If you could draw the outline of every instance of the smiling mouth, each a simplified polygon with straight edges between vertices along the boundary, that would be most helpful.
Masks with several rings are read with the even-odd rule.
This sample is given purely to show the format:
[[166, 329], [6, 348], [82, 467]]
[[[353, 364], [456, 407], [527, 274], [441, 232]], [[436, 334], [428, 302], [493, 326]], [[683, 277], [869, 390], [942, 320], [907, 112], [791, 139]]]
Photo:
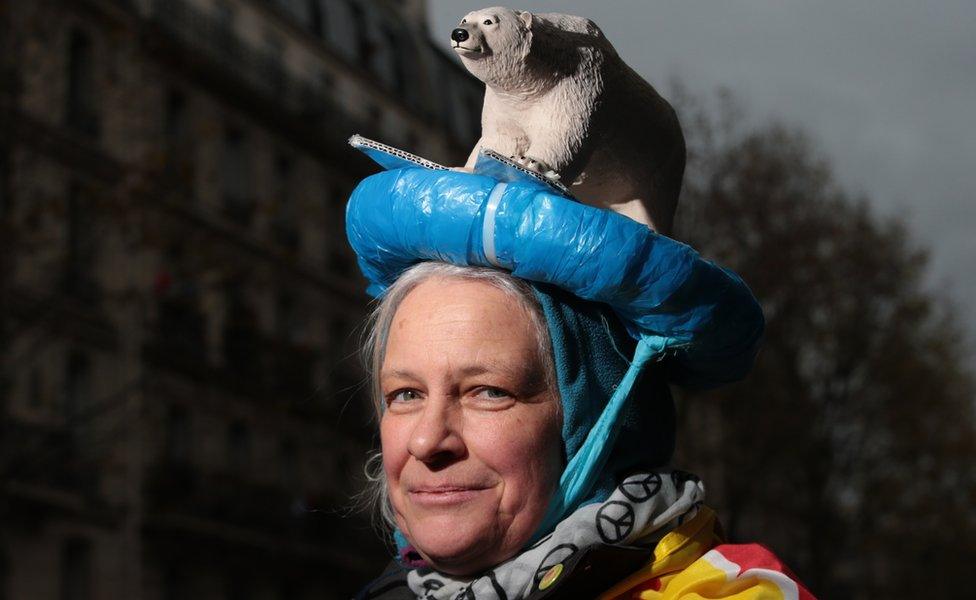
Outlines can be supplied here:
[[439, 507], [461, 504], [470, 501], [489, 488], [478, 487], [438, 487], [436, 488], [422, 488], [409, 491], [409, 496], [413, 502], [422, 506]]

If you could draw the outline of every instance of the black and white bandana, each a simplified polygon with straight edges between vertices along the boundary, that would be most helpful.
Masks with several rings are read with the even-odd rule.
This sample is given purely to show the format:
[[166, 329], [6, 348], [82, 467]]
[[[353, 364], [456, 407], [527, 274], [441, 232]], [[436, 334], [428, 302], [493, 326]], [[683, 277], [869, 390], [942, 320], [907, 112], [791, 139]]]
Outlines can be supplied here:
[[584, 506], [557, 525], [553, 532], [515, 557], [474, 578], [460, 579], [423, 568], [411, 570], [406, 578], [409, 587], [419, 600], [516, 600], [528, 596], [550, 568], [564, 562], [581, 550], [599, 544], [653, 548], [664, 535], [695, 515], [704, 498], [704, 487], [696, 476], [677, 470], [656, 470], [631, 475], [621, 482], [606, 501]]

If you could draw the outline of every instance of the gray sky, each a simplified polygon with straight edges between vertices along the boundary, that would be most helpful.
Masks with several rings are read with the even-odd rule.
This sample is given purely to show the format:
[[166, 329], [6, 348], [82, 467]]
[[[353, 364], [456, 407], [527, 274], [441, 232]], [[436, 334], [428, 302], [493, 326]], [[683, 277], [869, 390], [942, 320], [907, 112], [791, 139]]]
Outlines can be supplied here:
[[[669, 77], [677, 75], [694, 91], [707, 93], [722, 85], [733, 90], [753, 119], [775, 118], [806, 128], [833, 165], [839, 181], [849, 192], [869, 195], [879, 214], [901, 214], [910, 224], [915, 240], [932, 251], [931, 283], [954, 299], [971, 332], [976, 332], [976, 233], [976, 108], [976, 3], [971, 0], [806, 0], [670, 0], [539, 1], [525, 0], [510, 6], [537, 12], [564, 12], [589, 17], [599, 25], [627, 63], [663, 91]], [[491, 1], [428, 0], [431, 35], [447, 47], [450, 30], [467, 11], [490, 5]]]

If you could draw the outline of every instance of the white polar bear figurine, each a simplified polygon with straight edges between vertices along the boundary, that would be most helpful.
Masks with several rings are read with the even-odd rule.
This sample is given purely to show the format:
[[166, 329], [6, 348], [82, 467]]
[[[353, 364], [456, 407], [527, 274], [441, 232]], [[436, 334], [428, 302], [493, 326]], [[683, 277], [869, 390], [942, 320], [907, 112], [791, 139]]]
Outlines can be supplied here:
[[684, 139], [674, 110], [646, 81], [625, 64], [597, 26], [586, 18], [560, 14], [536, 14], [495, 6], [467, 14], [451, 34], [452, 44], [467, 69], [486, 85], [482, 122], [482, 136], [464, 167], [471, 170], [482, 147], [514, 158], [529, 168], [560, 178], [576, 197], [589, 204], [608, 208], [645, 224], [662, 234], [670, 234], [684, 170], [686, 154]]

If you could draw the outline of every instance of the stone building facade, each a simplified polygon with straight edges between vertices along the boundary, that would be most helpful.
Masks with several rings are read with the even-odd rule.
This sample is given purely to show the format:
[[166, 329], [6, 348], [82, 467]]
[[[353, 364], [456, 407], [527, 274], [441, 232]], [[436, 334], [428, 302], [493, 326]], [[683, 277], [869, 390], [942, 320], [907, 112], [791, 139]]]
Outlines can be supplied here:
[[368, 300], [343, 233], [343, 203], [358, 180], [376, 169], [345, 143], [355, 131], [448, 164], [461, 164], [477, 135], [482, 88], [429, 40], [422, 0], [14, 0], [0, 4], [0, 482], [0, 600], [261, 599], [345, 598], [381, 566], [384, 551], [366, 518], [346, 516], [372, 437], [355, 347]]

